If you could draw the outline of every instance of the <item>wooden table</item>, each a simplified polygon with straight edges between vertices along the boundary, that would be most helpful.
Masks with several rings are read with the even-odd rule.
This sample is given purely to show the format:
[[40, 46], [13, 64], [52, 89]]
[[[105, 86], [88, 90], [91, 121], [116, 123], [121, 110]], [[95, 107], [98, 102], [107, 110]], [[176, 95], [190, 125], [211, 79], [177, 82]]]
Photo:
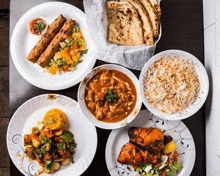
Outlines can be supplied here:
[[[161, 0], [162, 16], [162, 26], [163, 32], [162, 37], [157, 46], [155, 54], [162, 51], [170, 49], [178, 49], [186, 51], [194, 55], [204, 64], [204, 51], [203, 44], [204, 46], [203, 31], [203, 11], [202, 0]], [[48, 93], [56, 93], [65, 95], [77, 100], [77, 91], [79, 84], [76, 85], [68, 89], [59, 91], [48, 91], [40, 89], [31, 85], [22, 78], [15, 68], [10, 58], [10, 115], [12, 116], [16, 109], [27, 100], [38, 95]], [[191, 175], [199, 176], [206, 175], [205, 148], [205, 116], [204, 107], [190, 118], [183, 121], [192, 133], [196, 147], [196, 161]], [[109, 176], [105, 161], [105, 149], [107, 140], [111, 130], [104, 130], [97, 127], [98, 139], [98, 145], [95, 157], [91, 165], [82, 175], [85, 176]], [[10, 8], [11, 12], [10, 17], [10, 35], [17, 21], [28, 9], [24, 8], [35, 6], [41, 2], [48, 2], [45, 0], [41, 0], [37, 1], [31, 0], [25, 2], [22, 0], [11, 0], [11, 4]], [[63, 0], [83, 10], [83, 0]], [[17, 176], [22, 175], [11, 162], [11, 175]], [[98, 60], [95, 65], [96, 66], [104, 64], [105, 62]], [[140, 71], [132, 70], [135, 75], [139, 78]], [[143, 105], [141, 109], [146, 109]], [[23, 1], [23, 3], [18, 3]]]

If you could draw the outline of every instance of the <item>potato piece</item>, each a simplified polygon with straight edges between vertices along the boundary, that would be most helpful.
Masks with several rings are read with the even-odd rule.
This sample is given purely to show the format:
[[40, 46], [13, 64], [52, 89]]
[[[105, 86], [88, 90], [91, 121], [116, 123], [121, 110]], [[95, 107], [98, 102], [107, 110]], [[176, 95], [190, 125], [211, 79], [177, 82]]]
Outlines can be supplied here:
[[63, 166], [68, 166], [70, 163], [70, 158], [67, 158], [63, 160], [62, 163]]
[[61, 165], [60, 164], [59, 162], [54, 162], [52, 165], [51, 169], [52, 171], [56, 171], [60, 170]]
[[40, 142], [34, 138], [32, 138], [32, 142], [35, 148], [36, 147], [37, 148], [40, 144]]

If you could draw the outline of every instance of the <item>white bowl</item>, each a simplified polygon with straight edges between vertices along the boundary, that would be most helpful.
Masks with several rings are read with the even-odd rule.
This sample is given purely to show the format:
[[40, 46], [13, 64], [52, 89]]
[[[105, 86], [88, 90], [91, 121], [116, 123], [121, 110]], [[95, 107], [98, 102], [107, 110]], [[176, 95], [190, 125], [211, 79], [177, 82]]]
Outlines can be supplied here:
[[[140, 110], [142, 103], [140, 95], [139, 83], [137, 77], [129, 70], [124, 67], [118, 65], [112, 64], [105, 64], [107, 65], [102, 65], [95, 68], [84, 78], [79, 87], [78, 92], [78, 101], [81, 109], [84, 114], [87, 118], [89, 120], [96, 126], [103, 129], [114, 129], [119, 128], [125, 126], [131, 122], [136, 117]], [[137, 99], [135, 107], [128, 117], [121, 121], [114, 123], [110, 123], [104, 122], [97, 120], [95, 116], [90, 112], [85, 103], [84, 97], [85, 93], [85, 89], [87, 85], [87, 84], [90, 80], [97, 72], [99, 70], [103, 70], [101, 69], [110, 70], [117, 70], [125, 74], [131, 79], [135, 86], [137, 93]]]
[[[207, 97], [209, 89], [209, 81], [207, 73], [202, 63], [194, 56], [184, 51], [178, 50], [168, 50], [159, 53], [152, 57], [144, 66], [141, 72], [139, 79], [139, 85], [142, 99], [144, 104], [147, 108], [150, 111], [156, 116], [157, 116], [163, 119], [172, 120], [178, 120], [185, 119], [191, 116], [197, 112], [203, 105]], [[186, 109], [184, 111], [173, 114], [166, 114], [157, 109], [152, 107], [152, 106], [147, 100], [144, 94], [143, 84], [143, 80], [148, 69], [152, 64], [163, 57], [165, 55], [173, 55], [182, 56], [190, 60], [194, 65], [195, 63], [195, 69], [197, 73], [200, 83], [200, 90], [198, 94], [198, 96], [194, 103], [192, 104]]]

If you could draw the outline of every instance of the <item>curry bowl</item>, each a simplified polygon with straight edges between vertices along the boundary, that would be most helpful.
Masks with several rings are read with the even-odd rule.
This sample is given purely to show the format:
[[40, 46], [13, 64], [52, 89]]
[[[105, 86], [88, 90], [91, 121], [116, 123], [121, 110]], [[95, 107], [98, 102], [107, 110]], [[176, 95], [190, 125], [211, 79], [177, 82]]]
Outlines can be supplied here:
[[208, 94], [209, 88], [209, 81], [208, 76], [206, 70], [200, 61], [196, 57], [189, 53], [184, 51], [178, 50], [168, 50], [159, 53], [152, 57], [144, 66], [141, 72], [139, 79], [139, 84], [141, 95], [142, 100], [147, 109], [156, 116], [168, 120], [180, 120], [185, 119], [191, 116], [197, 112], [203, 105], [206, 100]]
[[140, 110], [142, 103], [140, 94], [139, 83], [137, 78], [131, 71], [124, 67], [118, 65], [112, 64], [105, 64], [107, 65], [102, 65], [95, 68], [84, 78], [79, 87], [78, 92], [78, 99], [79, 105], [82, 111], [87, 118], [89, 120], [96, 126], [103, 129], [114, 129], [119, 128], [125, 126], [135, 119]]

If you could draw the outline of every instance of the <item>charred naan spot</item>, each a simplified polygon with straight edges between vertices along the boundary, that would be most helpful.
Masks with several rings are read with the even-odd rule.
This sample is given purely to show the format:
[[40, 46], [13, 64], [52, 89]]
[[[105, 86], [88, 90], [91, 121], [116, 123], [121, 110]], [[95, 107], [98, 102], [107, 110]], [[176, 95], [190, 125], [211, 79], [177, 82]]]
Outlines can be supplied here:
[[132, 17], [131, 18], [130, 16], [129, 21], [132, 21]]
[[119, 19], [119, 16], [116, 17]]
[[129, 13], [131, 13], [132, 12], [130, 8], [128, 8], [126, 12]]

